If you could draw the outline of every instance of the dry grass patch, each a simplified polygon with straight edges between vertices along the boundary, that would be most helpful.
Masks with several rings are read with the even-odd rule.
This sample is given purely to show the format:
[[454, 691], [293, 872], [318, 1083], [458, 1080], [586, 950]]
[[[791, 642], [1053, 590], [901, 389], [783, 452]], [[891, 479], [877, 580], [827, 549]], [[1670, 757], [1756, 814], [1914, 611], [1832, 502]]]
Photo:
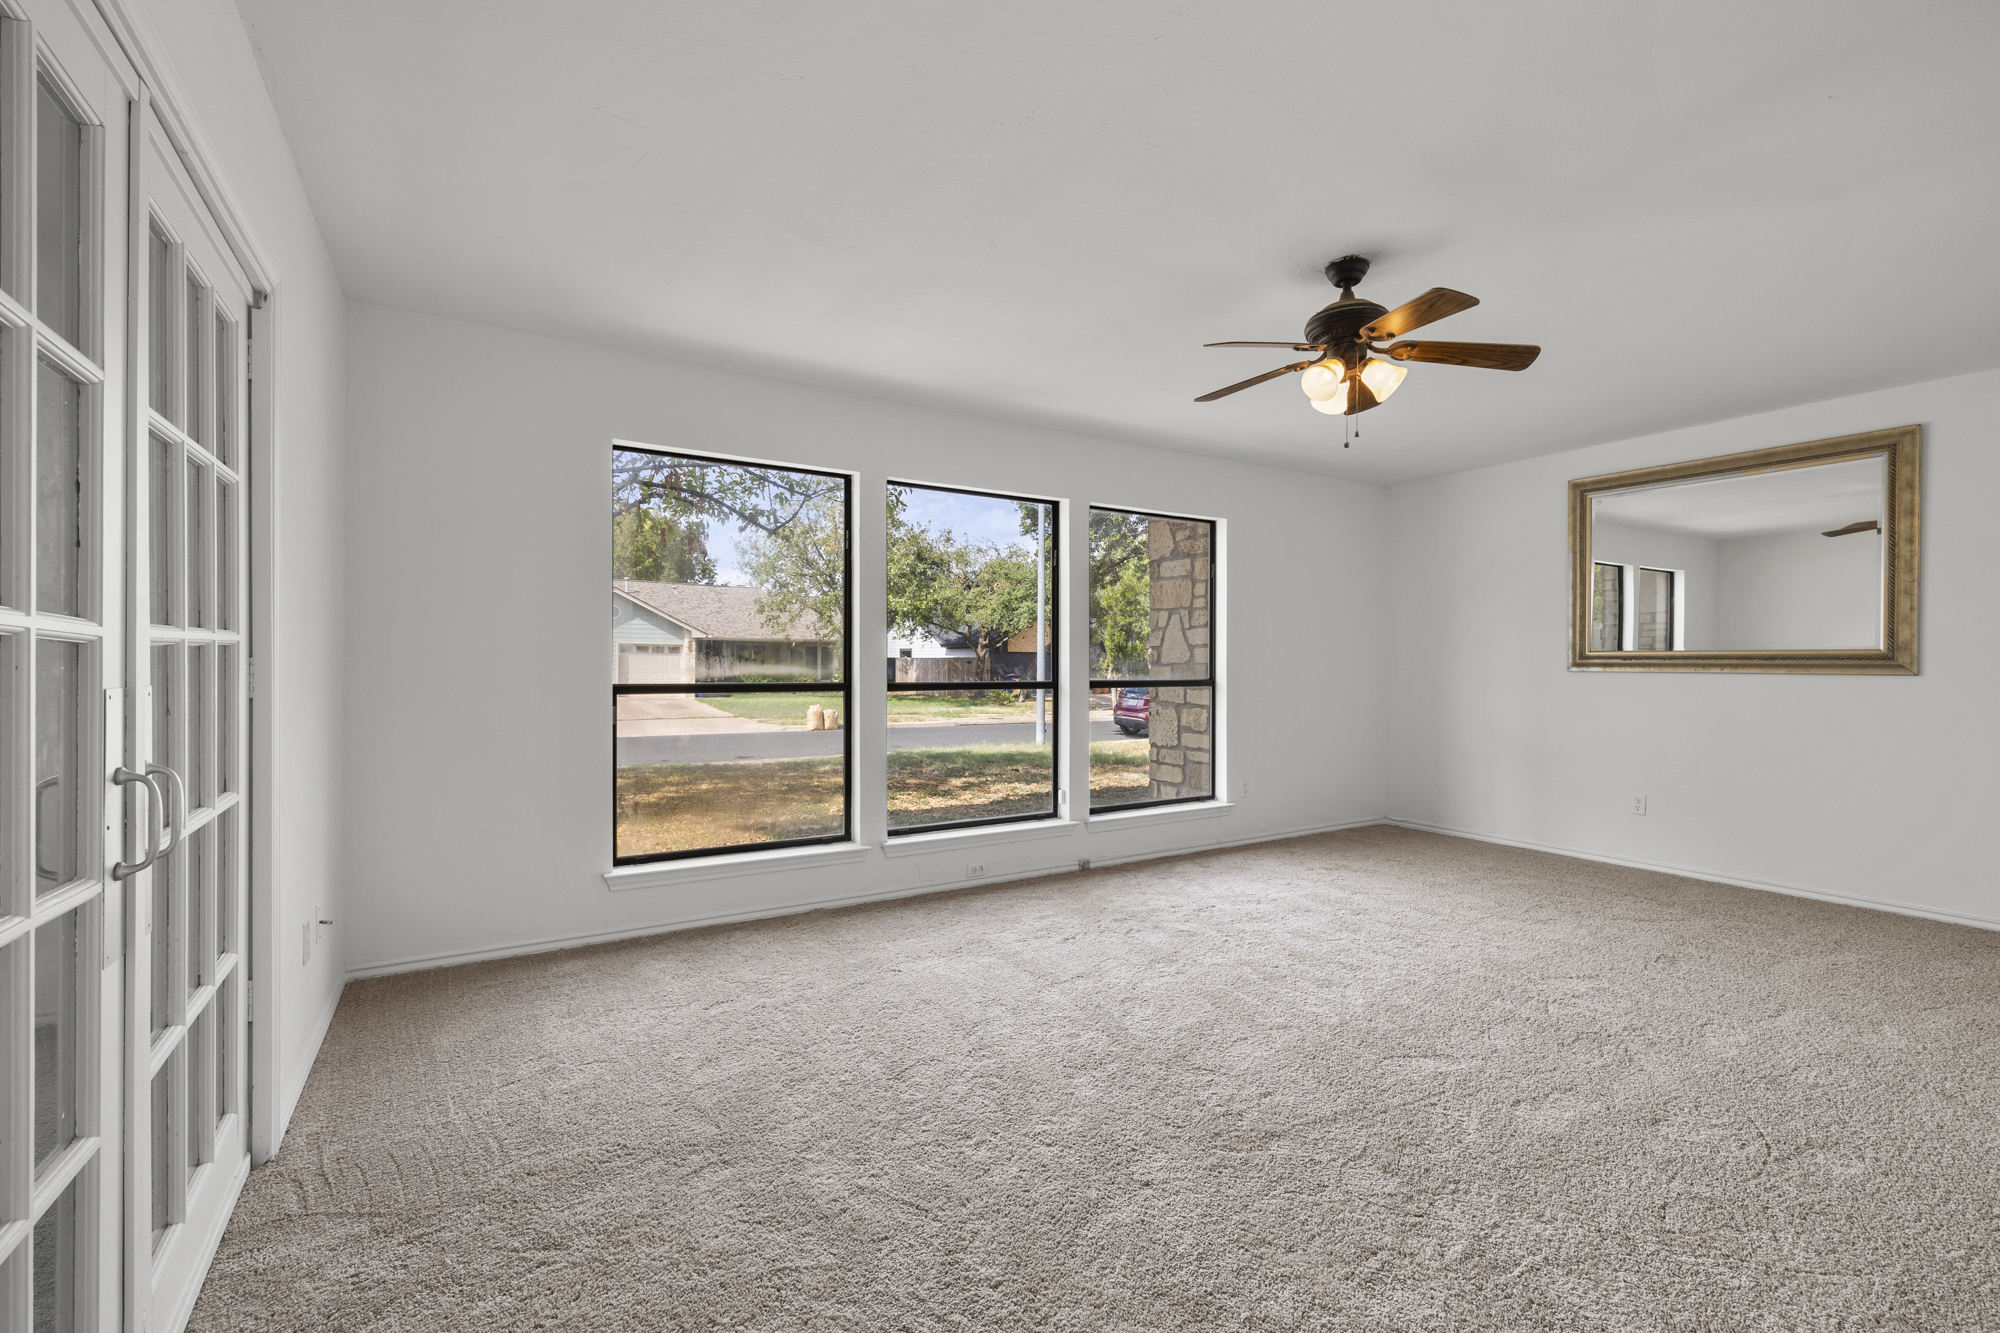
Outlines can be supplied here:
[[982, 744], [956, 747], [894, 750], [888, 756], [889, 819], [891, 828], [907, 828], [926, 824], [1051, 812], [1053, 804], [1052, 750], [1048, 747]]
[[661, 764], [621, 767], [617, 773], [617, 850], [620, 857], [841, 834], [845, 828], [841, 756], [793, 760], [697, 764]]
[[1147, 799], [1150, 792], [1150, 741], [1144, 738], [1120, 741], [1096, 742], [1091, 745], [1091, 804], [1095, 809]]
[[[841, 756], [725, 763], [633, 765], [617, 772], [617, 852], [622, 857], [836, 835], [844, 830]], [[969, 745], [963, 747], [898, 750], [888, 754], [889, 823], [894, 828], [1049, 811], [1051, 807], [1051, 752], [1047, 746]], [[1097, 742], [1091, 746], [1091, 799], [1099, 807], [1144, 799], [1148, 790], [1148, 741]]]

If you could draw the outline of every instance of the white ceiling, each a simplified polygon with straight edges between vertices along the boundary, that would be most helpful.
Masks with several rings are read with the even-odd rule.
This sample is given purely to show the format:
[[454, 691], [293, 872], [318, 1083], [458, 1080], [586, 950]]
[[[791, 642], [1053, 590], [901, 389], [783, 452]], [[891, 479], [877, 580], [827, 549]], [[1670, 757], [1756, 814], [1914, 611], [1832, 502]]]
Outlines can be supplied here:
[[1883, 455], [1861, 460], [1616, 491], [1593, 497], [1594, 518], [1716, 540], [1827, 530], [1866, 520], [1883, 521], [1886, 476]]
[[[2000, 156], [2000, 7], [1987, 0], [1688, 0], [1671, 6], [1566, 0], [1162, 4], [1130, 0], [1001, 3], [591, 0], [239, 0], [347, 290], [356, 298], [924, 403], [1374, 481], [1401, 480], [2000, 365]], [[1291, 338], [1334, 293], [1318, 270], [1351, 250], [1377, 261], [1360, 294], [1392, 306], [1435, 284], [1471, 292], [1485, 303], [1426, 331], [1442, 339], [1540, 342], [1545, 354], [1527, 373], [1418, 365], [1349, 451], [1288, 378], [1206, 405], [1192, 397], [1294, 359], [1283, 352], [1201, 348], [1206, 340]]]

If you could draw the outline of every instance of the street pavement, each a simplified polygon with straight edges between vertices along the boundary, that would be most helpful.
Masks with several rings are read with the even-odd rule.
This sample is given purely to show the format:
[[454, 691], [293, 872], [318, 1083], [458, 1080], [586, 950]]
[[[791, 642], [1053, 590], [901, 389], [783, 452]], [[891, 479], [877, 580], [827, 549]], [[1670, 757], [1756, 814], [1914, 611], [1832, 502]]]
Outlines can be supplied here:
[[[687, 763], [841, 755], [844, 745], [843, 731], [772, 731], [660, 736], [621, 736], [616, 743], [618, 765], [670, 762]], [[972, 744], [1033, 744], [1033, 723], [990, 723], [888, 728], [888, 746], [892, 750], [962, 746]], [[1092, 719], [1091, 741], [1127, 739], [1109, 720]]]

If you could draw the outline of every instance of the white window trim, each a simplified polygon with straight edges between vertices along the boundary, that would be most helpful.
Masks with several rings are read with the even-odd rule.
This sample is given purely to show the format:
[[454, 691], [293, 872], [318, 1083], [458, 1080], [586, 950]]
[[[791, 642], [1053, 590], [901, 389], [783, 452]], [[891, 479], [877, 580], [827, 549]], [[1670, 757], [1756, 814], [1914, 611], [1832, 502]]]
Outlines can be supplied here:
[[1206, 801], [1181, 802], [1126, 811], [1110, 811], [1089, 816], [1088, 826], [1091, 832], [1114, 832], [1127, 825], [1177, 822], [1226, 816], [1236, 808], [1236, 803], [1225, 798]]
[[799, 848], [774, 848], [614, 867], [601, 874], [607, 889], [615, 892], [669, 887], [711, 880], [780, 873], [790, 870], [813, 870], [835, 865], [854, 864], [866, 859], [871, 849], [866, 845], [854, 841]]
[[1074, 819], [1050, 818], [1011, 824], [999, 824], [899, 836], [885, 841], [880, 848], [886, 858], [898, 859], [971, 846], [1001, 845], [1071, 836], [1084, 826]]

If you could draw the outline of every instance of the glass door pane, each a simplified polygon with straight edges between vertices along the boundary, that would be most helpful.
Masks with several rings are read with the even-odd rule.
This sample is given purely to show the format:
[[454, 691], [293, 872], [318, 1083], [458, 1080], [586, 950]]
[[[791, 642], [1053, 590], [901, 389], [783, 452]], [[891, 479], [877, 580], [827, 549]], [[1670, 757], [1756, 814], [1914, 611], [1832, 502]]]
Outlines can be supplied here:
[[34, 1165], [38, 1172], [75, 1139], [80, 1105], [82, 1026], [86, 1005], [82, 990], [85, 970], [80, 966], [77, 913], [71, 911], [35, 931], [34, 1149]]
[[83, 753], [85, 648], [80, 643], [43, 639], [36, 643], [35, 722], [35, 760], [32, 817], [33, 821], [37, 894], [44, 894], [66, 886], [79, 877], [83, 869], [87, 777]]
[[80, 1309], [86, 1299], [84, 1259], [87, 1239], [82, 1233], [80, 1195], [87, 1176], [81, 1174], [68, 1185], [35, 1223], [33, 1235], [33, 1333], [71, 1333], [82, 1328]]
[[83, 302], [85, 130], [46, 75], [37, 80], [37, 314], [49, 328], [74, 346], [82, 347]]
[[85, 505], [80, 385], [47, 361], [40, 361], [37, 374], [36, 495], [37, 612], [76, 616], [85, 615], [84, 580]]

